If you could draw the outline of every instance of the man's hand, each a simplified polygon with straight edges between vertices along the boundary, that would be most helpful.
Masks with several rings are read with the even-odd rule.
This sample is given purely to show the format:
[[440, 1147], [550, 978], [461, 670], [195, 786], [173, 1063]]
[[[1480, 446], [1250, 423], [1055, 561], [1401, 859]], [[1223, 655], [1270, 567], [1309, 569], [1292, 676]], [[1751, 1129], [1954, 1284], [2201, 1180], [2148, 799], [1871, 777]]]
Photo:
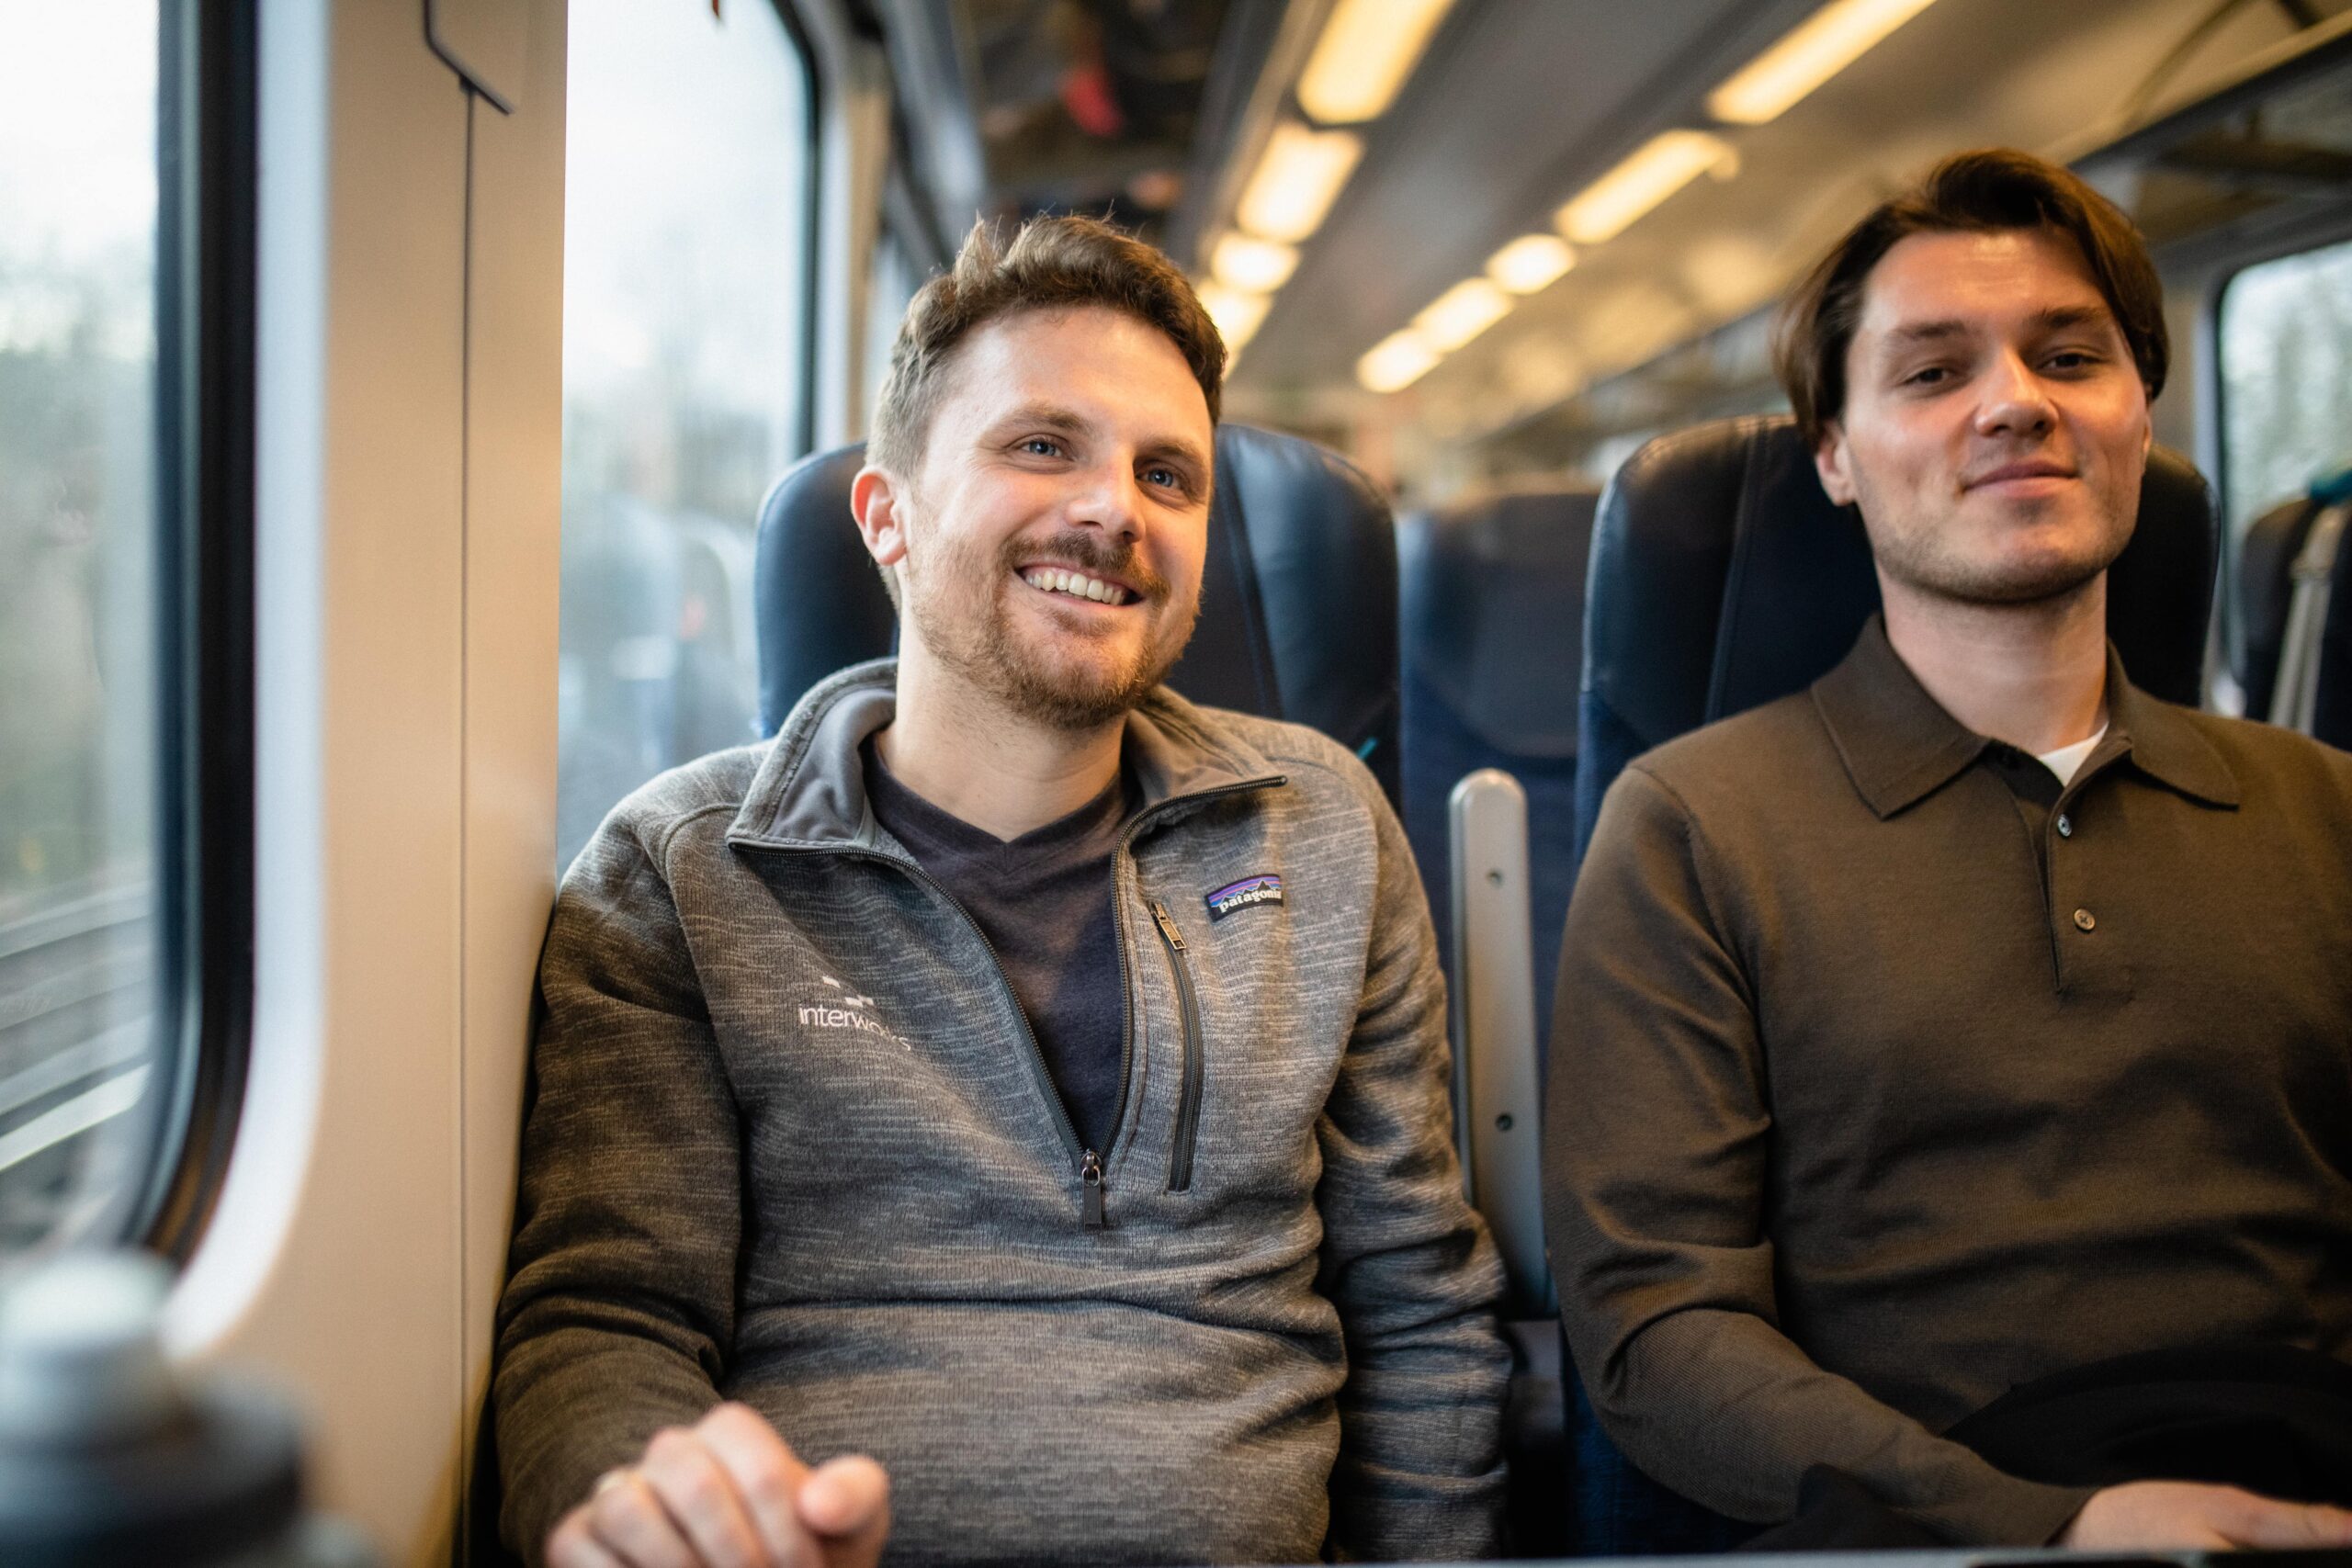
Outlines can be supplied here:
[[2190, 1483], [2148, 1482], [2118, 1485], [2097, 1492], [2053, 1543], [2065, 1548], [2098, 1551], [2293, 1549], [2352, 1547], [2352, 1512], [2332, 1506], [2279, 1502], [2231, 1486]]
[[718, 1405], [692, 1428], [670, 1427], [653, 1437], [637, 1464], [606, 1473], [591, 1497], [566, 1515], [548, 1538], [548, 1568], [874, 1568], [888, 1532], [888, 1483], [880, 1466], [865, 1457], [839, 1457], [811, 1471], [764, 1419], [742, 1404]]

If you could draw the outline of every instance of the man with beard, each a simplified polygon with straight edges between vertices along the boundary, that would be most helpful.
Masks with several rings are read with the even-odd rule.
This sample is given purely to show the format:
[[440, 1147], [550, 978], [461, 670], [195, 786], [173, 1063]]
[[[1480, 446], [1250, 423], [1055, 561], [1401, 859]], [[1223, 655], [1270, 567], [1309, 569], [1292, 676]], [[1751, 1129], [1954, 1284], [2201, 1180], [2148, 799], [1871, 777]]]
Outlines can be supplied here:
[[[2352, 759], [2288, 732], [2167, 705], [2133, 688], [2106, 638], [2106, 571], [2130, 536], [2167, 353], [2158, 277], [2130, 220], [2071, 174], [2018, 152], [1962, 153], [1862, 220], [1800, 288], [1783, 314], [1780, 370], [1830, 498], [1860, 509], [1884, 603], [1848, 659], [1810, 690], [1679, 739], [1630, 765], [1606, 797], [1566, 922], [1547, 1111], [1548, 1230], [1574, 1356], [1597, 1413], [1643, 1470], [1738, 1520], [1871, 1518], [1871, 1544], [2044, 1543], [2117, 1550], [2352, 1542], [2352, 1515], [2184, 1481], [2187, 1433], [2248, 1430], [2222, 1399], [2312, 1407], [2343, 1442], [2352, 1305]], [[2219, 1473], [2298, 1484], [2265, 1439], [2197, 1445]], [[2100, 1452], [2050, 1452], [2059, 1407], [2108, 1423]]]
[[1451, 1140], [1442, 995], [1430, 927], [1401, 831], [1369, 773], [1342, 746], [1302, 728], [1194, 707], [1159, 684], [1193, 630], [1204, 554], [1223, 345], [1182, 275], [1155, 251], [1087, 220], [1036, 220], [1002, 249], [983, 228], [909, 307], [853, 500], [855, 521], [901, 612], [900, 657], [843, 671], [808, 694], [772, 743], [707, 758], [658, 779], [619, 806], [565, 879], [542, 968], [544, 1010], [494, 1392], [509, 1540], [553, 1564], [831, 1563], [910, 1562], [1114, 1562], [1476, 1556], [1496, 1545], [1505, 1352], [1490, 1317], [1500, 1269], [1463, 1191]]

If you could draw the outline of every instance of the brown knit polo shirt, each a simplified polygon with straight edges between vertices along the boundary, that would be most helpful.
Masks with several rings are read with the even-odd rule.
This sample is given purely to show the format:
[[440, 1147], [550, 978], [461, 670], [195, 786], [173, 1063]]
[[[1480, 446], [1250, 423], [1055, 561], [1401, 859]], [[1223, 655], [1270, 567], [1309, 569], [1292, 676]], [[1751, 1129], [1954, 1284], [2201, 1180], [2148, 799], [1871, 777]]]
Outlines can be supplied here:
[[1955, 1541], [2047, 1540], [2086, 1494], [2013, 1480], [1935, 1434], [2018, 1383], [2110, 1355], [2234, 1337], [2352, 1356], [2352, 757], [2282, 730], [2181, 709], [2133, 690], [2109, 652], [2109, 731], [2064, 790], [2020, 804], [2015, 770], [2041, 765], [1961, 727], [1917, 684], [1873, 619], [1849, 658], [1809, 691], [1689, 735], [1634, 761], [1610, 791], [1571, 906], [1562, 962], [1545, 1128], [1548, 1225], [1568, 1337], [1603, 1424], [1645, 1471], [1712, 1507], [1755, 1521], [1787, 1517], [1807, 1466], [1833, 1463]]

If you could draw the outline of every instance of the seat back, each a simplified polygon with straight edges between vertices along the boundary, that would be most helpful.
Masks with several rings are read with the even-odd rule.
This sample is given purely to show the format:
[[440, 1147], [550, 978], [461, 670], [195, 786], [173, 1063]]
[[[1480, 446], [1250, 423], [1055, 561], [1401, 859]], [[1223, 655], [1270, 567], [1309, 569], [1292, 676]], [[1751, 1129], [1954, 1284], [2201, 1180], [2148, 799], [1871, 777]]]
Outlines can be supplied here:
[[[1194, 702], [1308, 724], [1363, 756], [1394, 800], [1399, 786], [1396, 547], [1390, 510], [1379, 489], [1356, 467], [1314, 442], [1228, 423], [1219, 428], [1200, 624], [1167, 683]], [[834, 670], [894, 651], [898, 619], [853, 522], [848, 491], [865, 458], [862, 444], [813, 456], [795, 467], [772, 489], [760, 512], [754, 577], [759, 640], [761, 733], [774, 735], [802, 694]]]
[[[2352, 750], [2352, 527], [2347, 527], [2339, 537], [2331, 577], [2331, 589], [2318, 652], [2311, 733], [2317, 739], [2338, 749]], [[2352, 474], [2343, 479], [2347, 497], [2337, 505], [2352, 504]]]
[[[1880, 598], [1859, 512], [1829, 502], [1794, 422], [1781, 414], [1717, 422], [1655, 440], [1627, 459], [1604, 493], [1596, 527], [1588, 603], [1578, 770], [1577, 857], [1580, 860], [1603, 794], [1628, 760], [1685, 731], [1803, 689], [1843, 660]], [[2162, 698], [2193, 705], [2199, 703], [2219, 542], [2211, 491], [2192, 463], [2161, 446], [2150, 452], [2134, 536], [2109, 572], [2109, 630], [2136, 685]]]
[[[1605, 790], [1632, 758], [1690, 729], [1804, 689], [1843, 660], [1881, 598], [1860, 513], [1829, 502], [1794, 422], [1784, 415], [1720, 421], [1652, 441], [1623, 464], [1600, 502], [1588, 584], [1574, 852], [1580, 863]], [[2134, 537], [2109, 572], [2109, 632], [2136, 683], [2162, 698], [2198, 703], [2219, 544], [2211, 492], [2192, 464], [2160, 447], [2151, 452]], [[1724, 1551], [1754, 1531], [1668, 1491], [1634, 1466], [1600, 1428], [1575, 1379], [1570, 1379], [1577, 1550], [1600, 1556]]]
[[1504, 1313], [1515, 1362], [1505, 1421], [1512, 1537], [1521, 1554], [1556, 1555], [1570, 1544], [1562, 1501], [1569, 1482], [1562, 1379], [1566, 1355], [1543, 1246], [1538, 1064], [1567, 894], [1585, 573], [1598, 487], [1525, 488], [1416, 515], [1401, 524], [1405, 821], [1427, 887], [1452, 987], [1459, 1135], [1475, 1198], [1496, 1238], [1510, 1282]]
[[859, 443], [812, 455], [797, 464], [774, 485], [761, 505], [755, 538], [753, 583], [759, 681], [758, 734], [775, 736], [802, 695], [836, 670], [897, 651], [897, 611], [857, 530], [850, 502], [851, 484], [865, 463], [865, 445]]
[[1554, 966], [1569, 890], [1586, 570], [1599, 492], [1597, 485], [1516, 490], [1407, 517], [1398, 527], [1402, 598], [1404, 818], [1427, 887], [1443, 953], [1453, 953], [1448, 800], [1458, 783], [1481, 768], [1510, 773], [1526, 795], [1538, 1035], [1549, 1018]]
[[2292, 587], [2276, 682], [2267, 716], [2269, 721], [2320, 739], [2340, 742], [2346, 714], [2342, 620], [2336, 590], [2345, 556], [2352, 547], [2352, 501], [2322, 503], [2310, 525], [2291, 568]]
[[2231, 592], [2237, 633], [2231, 640], [2231, 672], [2245, 696], [2244, 714], [2260, 719], [2270, 713], [2294, 592], [2293, 568], [2322, 506], [2308, 495], [2291, 499], [2261, 514], [2247, 527], [2237, 547]]

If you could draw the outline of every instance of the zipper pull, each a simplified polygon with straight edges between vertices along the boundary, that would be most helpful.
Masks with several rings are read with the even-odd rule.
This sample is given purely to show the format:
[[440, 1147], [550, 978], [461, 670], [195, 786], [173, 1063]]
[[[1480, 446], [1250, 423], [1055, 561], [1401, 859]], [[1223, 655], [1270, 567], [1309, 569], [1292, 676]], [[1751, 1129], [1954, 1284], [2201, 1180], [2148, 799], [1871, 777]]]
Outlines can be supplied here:
[[1149, 904], [1155, 919], [1167, 942], [1173, 951], [1182, 952], [1185, 950], [1186, 944], [1164, 905], [1156, 899]]
[[1099, 1154], [1090, 1149], [1083, 1153], [1080, 1174], [1083, 1186], [1082, 1222], [1086, 1229], [1100, 1229], [1108, 1228], [1105, 1213], [1102, 1162]]

